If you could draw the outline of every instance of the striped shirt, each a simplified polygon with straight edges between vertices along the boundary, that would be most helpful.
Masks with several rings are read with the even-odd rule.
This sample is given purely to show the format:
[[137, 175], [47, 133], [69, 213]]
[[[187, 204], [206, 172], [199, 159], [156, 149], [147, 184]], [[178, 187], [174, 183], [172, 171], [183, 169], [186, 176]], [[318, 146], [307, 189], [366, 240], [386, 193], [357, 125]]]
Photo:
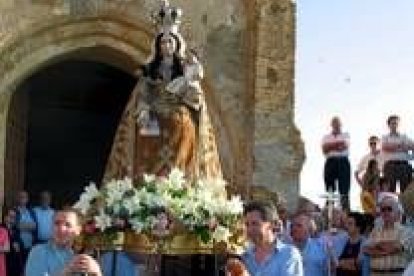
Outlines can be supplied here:
[[384, 164], [388, 161], [406, 161], [410, 160], [409, 149], [413, 147], [414, 146], [414, 142], [407, 135], [403, 134], [387, 134], [389, 135], [384, 135], [381, 140], [382, 146], [396, 146], [398, 145], [402, 147], [400, 148], [402, 149], [391, 152], [386, 151], [382, 150], [382, 155]]
[[[409, 239], [409, 234], [408, 229], [400, 224], [396, 223], [394, 227], [390, 229], [386, 229], [381, 226], [374, 228], [367, 242], [369, 244], [374, 244], [378, 242], [387, 241], [398, 241], [401, 245], [405, 247], [410, 245], [408, 241]], [[371, 260], [370, 264], [371, 270], [386, 270], [404, 268], [407, 266], [408, 262], [407, 257], [403, 252], [398, 252], [400, 253], [390, 255], [382, 256], [377, 256], [375, 257], [371, 256]]]

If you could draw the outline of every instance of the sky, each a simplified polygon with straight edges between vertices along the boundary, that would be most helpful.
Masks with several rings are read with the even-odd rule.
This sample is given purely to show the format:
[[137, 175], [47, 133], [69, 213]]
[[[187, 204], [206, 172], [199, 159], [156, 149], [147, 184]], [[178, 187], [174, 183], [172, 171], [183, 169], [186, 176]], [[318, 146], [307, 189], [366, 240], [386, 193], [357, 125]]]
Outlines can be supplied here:
[[[297, 33], [295, 87], [295, 121], [300, 131], [305, 144], [306, 158], [300, 180], [301, 194], [319, 203], [323, 201], [321, 197], [324, 193], [323, 170], [324, 158], [321, 151], [321, 138], [330, 131], [329, 123], [332, 116], [337, 115], [343, 120], [343, 131], [349, 132], [351, 139], [350, 156], [352, 174], [362, 156], [368, 151], [367, 140], [369, 136], [374, 134], [380, 136], [387, 132], [386, 119], [389, 114], [399, 114], [401, 118], [400, 131], [414, 138], [414, 72], [414, 0], [297, 0]], [[351, 206], [355, 209], [360, 209], [359, 190], [352, 176], [351, 191]]]

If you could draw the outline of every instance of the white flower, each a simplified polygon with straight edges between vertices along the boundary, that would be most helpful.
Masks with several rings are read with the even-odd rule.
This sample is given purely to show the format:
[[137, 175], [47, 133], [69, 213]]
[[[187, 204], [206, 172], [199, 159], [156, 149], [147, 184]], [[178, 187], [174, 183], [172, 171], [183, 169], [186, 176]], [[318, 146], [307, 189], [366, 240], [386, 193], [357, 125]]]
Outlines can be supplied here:
[[[75, 205], [81, 212], [88, 215], [94, 219], [97, 227], [103, 231], [113, 225], [112, 217], [122, 216], [135, 232], [140, 233], [152, 230], [158, 221], [148, 211], [155, 207], [164, 207], [171, 216], [185, 225], [187, 231], [192, 231], [198, 226], [215, 225], [211, 229], [212, 238], [218, 242], [223, 241], [227, 242], [234, 222], [242, 214], [243, 206], [240, 196], [234, 196], [228, 199], [225, 187], [227, 183], [221, 178], [211, 178], [197, 179], [195, 183], [188, 183], [183, 172], [175, 167], [167, 177], [159, 177], [145, 174], [143, 186], [135, 188], [130, 178], [119, 180], [113, 180], [103, 185], [100, 192], [93, 183], [85, 188], [85, 192], [81, 195], [79, 200]], [[104, 206], [92, 206], [95, 201], [99, 203]]]
[[98, 197], [100, 195], [100, 191], [97, 188], [95, 183], [94, 182], [90, 182], [90, 185], [84, 188], [85, 192], [84, 194], [85, 194], [92, 199]]
[[226, 188], [226, 182], [224, 179], [220, 178], [202, 178], [204, 179], [199, 179], [196, 181], [196, 185], [195, 185], [197, 189], [206, 190], [207, 190], [216, 197], [221, 198], [226, 197], [226, 191], [225, 186]]
[[125, 178], [121, 180], [113, 180], [108, 183], [104, 186], [104, 195], [106, 207], [110, 208], [114, 214], [118, 214], [124, 205], [124, 201], [127, 196], [135, 191], [130, 178]]
[[97, 188], [95, 183], [91, 182], [90, 185], [85, 187], [84, 191], [81, 195], [79, 201], [74, 204], [74, 208], [79, 210], [82, 214], [86, 214], [90, 208], [91, 206], [92, 201], [100, 196], [100, 192]]
[[212, 232], [212, 237], [216, 242], [220, 242], [222, 241], [226, 243], [231, 235], [231, 234], [228, 228], [224, 227], [220, 225], [218, 225], [215, 229], [213, 233]]
[[80, 211], [83, 215], [87, 214], [87, 213], [90, 208], [91, 203], [89, 198], [83, 194], [82, 194], [79, 200], [74, 204], [73, 208], [74, 208]]
[[122, 180], [114, 180], [110, 182], [105, 185], [105, 189], [112, 197], [120, 199], [124, 196], [124, 194], [134, 189], [130, 178], [126, 178]]
[[145, 226], [143, 222], [143, 221], [136, 217], [132, 217], [134, 218], [130, 218], [129, 223], [130, 223], [133, 230], [138, 234], [142, 232]]
[[138, 211], [142, 208], [141, 202], [139, 197], [138, 194], [135, 193], [133, 196], [127, 197], [123, 200], [123, 206], [128, 213], [130, 215], [131, 215]]
[[159, 207], [167, 205], [165, 203], [165, 202], [164, 198], [159, 194], [151, 193], [147, 193], [146, 204], [150, 206], [151, 207]]
[[105, 231], [104, 230], [112, 225], [112, 218], [103, 212], [101, 211], [98, 216], [94, 216], [94, 219], [96, 223], [97, 229], [98, 227], [101, 231]]
[[173, 168], [168, 176], [168, 181], [170, 185], [170, 188], [177, 190], [183, 188], [185, 183], [184, 172], [177, 168]]
[[151, 183], [155, 182], [156, 178], [156, 176], [152, 174], [151, 175], [147, 174], [144, 174], [143, 177], [145, 183]]
[[241, 215], [243, 212], [243, 203], [240, 196], [238, 195], [230, 197], [232, 198], [227, 203], [227, 205], [226, 210], [230, 213], [236, 215]]

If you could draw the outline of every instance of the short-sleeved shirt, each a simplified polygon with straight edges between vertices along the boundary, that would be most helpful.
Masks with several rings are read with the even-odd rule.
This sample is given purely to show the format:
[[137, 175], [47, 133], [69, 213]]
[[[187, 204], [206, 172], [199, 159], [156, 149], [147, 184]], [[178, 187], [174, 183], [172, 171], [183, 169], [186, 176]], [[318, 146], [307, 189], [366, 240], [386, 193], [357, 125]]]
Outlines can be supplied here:
[[278, 240], [275, 245], [273, 251], [263, 263], [257, 263], [255, 256], [255, 248], [254, 246], [250, 248], [244, 253], [242, 257], [250, 274], [257, 276], [265, 276], [269, 275], [276, 276], [303, 276], [303, 267], [302, 258], [298, 249], [291, 245], [286, 244]]
[[309, 238], [307, 241], [305, 246], [301, 253], [303, 258], [304, 274], [306, 276], [323, 276], [328, 275], [328, 269], [329, 257], [326, 249], [324, 244], [322, 240], [318, 239]]
[[346, 147], [344, 150], [338, 151], [334, 151], [334, 150], [327, 153], [325, 155], [327, 158], [332, 157], [347, 157], [349, 154], [350, 137], [348, 133], [344, 132], [335, 135], [331, 133], [324, 136], [322, 140], [322, 146], [325, 144], [337, 142], [341, 142], [345, 143]]
[[35, 207], [33, 210], [35, 214], [37, 220], [37, 224], [38, 238], [41, 241], [45, 241], [49, 240], [52, 236], [53, 221], [54, 211], [52, 208], [48, 207], [49, 208], [45, 208], [38, 206], [40, 207]]
[[378, 168], [381, 170], [382, 170], [383, 164], [382, 155], [380, 151], [378, 153], [374, 153], [370, 152], [362, 157], [359, 163], [358, 164], [356, 171], [358, 173], [363, 173], [367, 170], [368, 164], [370, 160], [376, 160], [378, 164]]
[[71, 261], [74, 255], [73, 251], [68, 248], [60, 248], [55, 245], [51, 242], [47, 242], [49, 243], [39, 244], [33, 247], [29, 254], [28, 259], [26, 263], [25, 270], [25, 276], [39, 276], [43, 275], [52, 276], [57, 276], [61, 274], [66, 264]]
[[[19, 219], [18, 223], [32, 223], [36, 224], [35, 218], [33, 216], [30, 209], [28, 208], [24, 208], [18, 207], [17, 210], [19, 213]], [[22, 242], [25, 249], [29, 249], [33, 244], [35, 239], [33, 231], [24, 230], [20, 230], [20, 238]]]

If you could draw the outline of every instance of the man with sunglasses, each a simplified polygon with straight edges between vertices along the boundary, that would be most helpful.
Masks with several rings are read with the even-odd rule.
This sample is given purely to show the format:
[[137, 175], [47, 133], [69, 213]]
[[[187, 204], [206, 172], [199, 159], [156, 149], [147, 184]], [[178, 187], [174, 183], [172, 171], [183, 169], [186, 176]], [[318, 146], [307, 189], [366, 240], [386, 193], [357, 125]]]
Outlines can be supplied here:
[[384, 196], [379, 203], [380, 209], [380, 216], [382, 223], [376, 226], [371, 233], [367, 242], [362, 251], [370, 257], [370, 268], [371, 276], [401, 276], [408, 263], [407, 254], [404, 252], [412, 249], [411, 239], [409, 230], [400, 224], [402, 213], [402, 209], [397, 197], [391, 195], [387, 196]]

